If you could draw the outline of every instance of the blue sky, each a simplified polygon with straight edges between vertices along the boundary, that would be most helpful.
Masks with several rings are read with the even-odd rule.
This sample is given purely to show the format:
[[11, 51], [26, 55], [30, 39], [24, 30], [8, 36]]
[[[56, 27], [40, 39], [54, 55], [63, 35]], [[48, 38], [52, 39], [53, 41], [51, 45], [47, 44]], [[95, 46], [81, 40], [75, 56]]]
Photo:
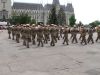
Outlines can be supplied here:
[[[81, 21], [85, 24], [87, 24], [95, 20], [100, 20], [100, 0], [59, 0], [61, 4], [66, 5], [68, 4], [66, 3], [70, 3], [68, 2], [72, 3], [75, 11], [75, 15], [77, 20], [78, 21], [76, 22]], [[35, 3], [41, 3], [45, 4], [48, 3], [52, 3], [53, 0], [14, 0], [12, 1], [21, 2]]]

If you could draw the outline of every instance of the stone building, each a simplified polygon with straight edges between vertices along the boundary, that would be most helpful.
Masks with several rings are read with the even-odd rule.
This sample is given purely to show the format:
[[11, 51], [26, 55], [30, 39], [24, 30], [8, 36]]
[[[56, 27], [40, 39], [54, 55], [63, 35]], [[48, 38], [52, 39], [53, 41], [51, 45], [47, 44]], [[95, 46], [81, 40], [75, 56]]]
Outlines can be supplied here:
[[11, 4], [11, 0], [0, 0], [0, 20], [4, 19], [2, 18], [8, 19], [6, 18], [10, 17], [12, 11], [11, 7], [12, 8]]
[[18, 15], [22, 13], [27, 13], [28, 15], [32, 17], [32, 19], [35, 19], [37, 23], [40, 22], [44, 22], [42, 23], [46, 24], [49, 16], [50, 11], [52, 7], [52, 5], [53, 4], [55, 4], [56, 6], [56, 11], [58, 12], [60, 8], [63, 8], [64, 12], [65, 10], [66, 18], [66, 23], [69, 24], [69, 20], [70, 16], [74, 14], [74, 9], [71, 3], [67, 3], [67, 6], [63, 5], [60, 5], [60, 4], [59, 0], [53, 0], [53, 1], [52, 4], [46, 4], [46, 5], [43, 6], [42, 4], [32, 3], [28, 3], [14, 2], [12, 6], [11, 5], [11, 1], [9, 0], [0, 0], [0, 18], [3, 18], [4, 15], [6, 18], [10, 18], [9, 17], [14, 14]]

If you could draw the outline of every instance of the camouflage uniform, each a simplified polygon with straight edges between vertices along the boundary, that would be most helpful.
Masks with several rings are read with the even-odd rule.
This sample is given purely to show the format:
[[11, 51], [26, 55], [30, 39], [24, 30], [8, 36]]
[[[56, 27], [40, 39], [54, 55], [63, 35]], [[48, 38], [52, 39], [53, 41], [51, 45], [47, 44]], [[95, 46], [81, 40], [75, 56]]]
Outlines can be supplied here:
[[89, 36], [88, 37], [87, 42], [89, 43], [91, 40], [92, 44], [94, 43], [93, 36], [93, 29], [91, 27], [88, 31]]
[[97, 43], [100, 38], [100, 27], [98, 27], [97, 30], [97, 37], [96, 41]]
[[11, 39], [11, 27], [9, 27], [7, 28], [8, 32], [8, 36], [9, 34], [8, 39]]
[[47, 45], [49, 38], [49, 28], [45, 27], [44, 30], [44, 43], [46, 43]]
[[82, 28], [81, 39], [82, 37], [81, 44], [85, 43], [83, 44], [87, 45], [86, 38], [86, 29]]
[[39, 47], [41, 43], [41, 47], [43, 47], [43, 29], [41, 28], [39, 28], [37, 32], [37, 35], [38, 45]]
[[28, 25], [25, 29], [25, 37], [26, 43], [26, 47], [29, 48], [29, 43], [31, 40], [31, 30], [29, 26]]
[[60, 28], [60, 36], [62, 39], [63, 30], [64, 29]]
[[16, 42], [19, 43], [20, 35], [20, 27], [18, 25], [16, 28]]
[[70, 31], [71, 35], [70, 39], [74, 38], [73, 37], [74, 31], [73, 33], [73, 28], [70, 28]]
[[17, 35], [16, 37], [17, 31], [17, 26], [14, 27], [15, 33], [15, 40], [17, 43]]
[[71, 32], [72, 34], [72, 42], [73, 44], [75, 40], [75, 43], [78, 43], [77, 39], [76, 35], [77, 36], [78, 29], [77, 31], [76, 27], [74, 27]]
[[69, 45], [68, 42], [68, 29], [66, 27], [64, 30], [64, 40], [63, 44], [65, 44], [65, 41], [67, 45]]
[[57, 42], [56, 35], [56, 31], [54, 27], [52, 27], [50, 31], [51, 35], [51, 41], [50, 45], [53, 46], [55, 46], [55, 42]]
[[22, 32], [21, 30], [22, 33], [23, 45], [26, 46], [26, 30], [25, 26], [23, 27], [22, 28]]
[[36, 35], [36, 31], [35, 27], [32, 27], [31, 30], [32, 40], [32, 44], [35, 45], [36, 44], [35, 39]]
[[14, 38], [15, 36], [15, 27], [12, 27], [12, 40], [16, 39]]
[[[56, 32], [56, 37], [59, 41], [60, 40], [59, 33], [59, 28], [56, 28], [55, 34]], [[57, 44], [57, 41], [56, 42]]]

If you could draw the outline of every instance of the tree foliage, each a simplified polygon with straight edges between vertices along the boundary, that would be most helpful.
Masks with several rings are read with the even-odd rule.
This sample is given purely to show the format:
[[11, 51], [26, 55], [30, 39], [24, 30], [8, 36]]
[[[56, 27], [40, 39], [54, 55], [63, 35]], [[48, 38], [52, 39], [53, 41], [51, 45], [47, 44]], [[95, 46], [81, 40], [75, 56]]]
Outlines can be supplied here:
[[31, 22], [31, 17], [27, 15], [29, 14], [22, 13], [19, 15], [11, 15], [13, 16], [9, 19], [10, 23], [15, 25], [18, 24], [27, 24]]
[[27, 15], [29, 14], [26, 14], [22, 13], [21, 15], [20, 13], [19, 19], [20, 19], [19, 23], [22, 24], [27, 24], [31, 22], [31, 17]]
[[75, 16], [76, 15], [72, 15], [69, 19], [69, 23], [72, 28], [74, 26], [76, 21]]
[[56, 12], [56, 7], [53, 5], [51, 10], [49, 14], [48, 23], [49, 24], [58, 24]]
[[100, 21], [96, 20], [96, 21], [90, 23], [89, 25], [93, 27], [95, 27], [99, 25], [100, 25]]
[[61, 25], [65, 25], [66, 23], [66, 16], [64, 11], [61, 7], [58, 13], [58, 18], [57, 16], [58, 20], [58, 24]]
[[36, 20], [34, 19], [32, 19], [30, 24], [36, 24]]

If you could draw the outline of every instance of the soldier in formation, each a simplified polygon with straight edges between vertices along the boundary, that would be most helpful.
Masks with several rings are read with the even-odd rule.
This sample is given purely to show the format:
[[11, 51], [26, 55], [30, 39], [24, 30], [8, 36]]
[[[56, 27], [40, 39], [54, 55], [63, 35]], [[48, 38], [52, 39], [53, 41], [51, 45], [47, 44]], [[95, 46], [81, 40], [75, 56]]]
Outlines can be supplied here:
[[38, 46], [42, 45], [41, 46], [41, 47], [45, 46], [43, 44], [43, 38], [44, 40], [43, 33], [43, 28], [40, 26], [37, 30], [37, 36]]
[[90, 43], [91, 40], [92, 44], [94, 43], [93, 36], [94, 31], [92, 27], [88, 30], [88, 36], [87, 43]]
[[[69, 39], [68, 41], [69, 31], [71, 34], [72, 43], [78, 43], [77, 36], [77, 34], [80, 34], [80, 38], [81, 44], [83, 44], [88, 45], [86, 44], [91, 42], [94, 43], [93, 36], [94, 31], [91, 27], [88, 31], [87, 33], [87, 31], [84, 26], [83, 28], [82, 26], [78, 31], [78, 29], [75, 25], [73, 28], [70, 28], [66, 26], [58, 26], [53, 24], [45, 26], [41, 25], [32, 25], [32, 26], [28, 24], [25, 25], [25, 24], [21, 25], [17, 25], [10, 27], [8, 27], [8, 38], [11, 39], [11, 33], [12, 35], [12, 40], [14, 40], [18, 43], [20, 43], [20, 39], [21, 40], [23, 41], [23, 45], [27, 47], [28, 49], [30, 46], [30, 42], [34, 45], [40, 46], [42, 47], [46, 44], [50, 43], [50, 46], [55, 46], [58, 41], [61, 40], [62, 40], [62, 39], [59, 39], [63, 37], [63, 44], [69, 45]], [[100, 38], [100, 26], [99, 25], [96, 29], [97, 35], [97, 37], [96, 41], [97, 43]], [[88, 37], [86, 40], [86, 36], [88, 32]]]
[[52, 26], [50, 30], [51, 37], [51, 41], [50, 45], [53, 46], [55, 46], [55, 43], [57, 43], [56, 34], [56, 28]]
[[69, 42], [68, 37], [68, 27], [65, 27], [63, 32], [64, 36], [64, 40], [63, 44], [67, 43], [65, 44], [69, 45], [68, 40]]
[[100, 41], [100, 26], [98, 26], [96, 27], [97, 37], [96, 41], [97, 43], [99, 39]]
[[80, 32], [81, 34], [81, 44], [83, 44], [87, 45], [86, 36], [86, 30], [83, 26], [80, 31], [82, 32]]
[[9, 25], [7, 29], [8, 31], [8, 36], [9, 34], [8, 39], [11, 39], [11, 27]]
[[72, 43], [75, 43], [73, 42], [78, 43], [77, 38], [78, 29], [77, 29], [75, 25], [74, 27], [71, 31], [71, 33]]
[[31, 31], [32, 39], [32, 44], [35, 45], [36, 45], [36, 40], [35, 42], [36, 34], [36, 29], [34, 25], [31, 27]]

